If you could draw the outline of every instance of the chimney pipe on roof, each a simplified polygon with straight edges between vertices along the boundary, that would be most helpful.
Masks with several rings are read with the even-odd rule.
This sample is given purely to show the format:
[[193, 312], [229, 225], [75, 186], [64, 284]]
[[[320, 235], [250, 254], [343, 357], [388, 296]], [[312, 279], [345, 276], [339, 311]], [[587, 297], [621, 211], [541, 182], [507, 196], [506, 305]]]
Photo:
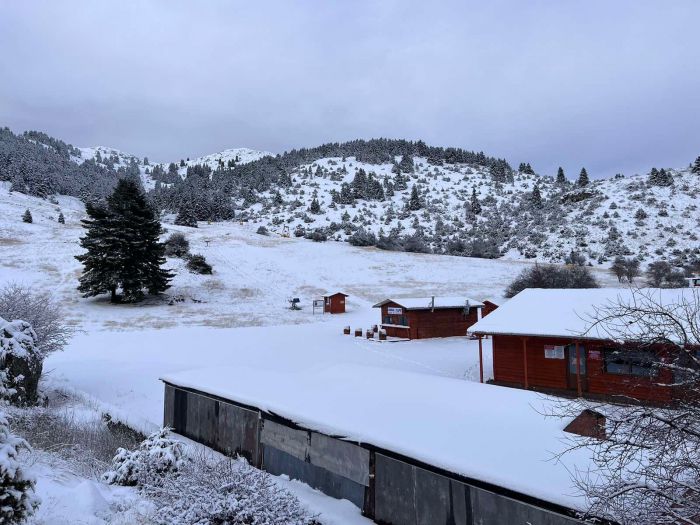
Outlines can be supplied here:
[[434, 312], [435, 304], [435, 296], [432, 296], [431, 299], [431, 312]]

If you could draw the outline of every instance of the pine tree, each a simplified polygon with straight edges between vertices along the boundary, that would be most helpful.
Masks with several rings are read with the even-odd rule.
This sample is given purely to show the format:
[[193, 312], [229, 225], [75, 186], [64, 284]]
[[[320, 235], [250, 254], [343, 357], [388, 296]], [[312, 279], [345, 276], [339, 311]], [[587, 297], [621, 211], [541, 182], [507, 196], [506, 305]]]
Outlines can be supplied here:
[[585, 168], [585, 167], [581, 169], [581, 171], [579, 177], [577, 181], [577, 185], [580, 187], [584, 187], [588, 185], [589, 183], [589, 177]]
[[315, 214], [320, 214], [322, 210], [319, 202], [317, 198], [315, 197], [314, 197], [309, 207], [309, 212]]
[[473, 214], [477, 215], [481, 213], [482, 209], [482, 207], [479, 201], [475, 188], [473, 188], [470, 203], [470, 210]]
[[538, 184], [535, 184], [533, 190], [531, 197], [531, 199], [532, 203], [535, 208], [541, 208], [542, 206], [542, 200], [541, 195]]
[[698, 156], [695, 161], [691, 169], [691, 173], [698, 174], [700, 174], [700, 156]]
[[402, 158], [398, 165], [399, 169], [404, 173], [414, 173], [414, 161], [411, 155], [406, 154], [402, 156]]
[[561, 186], [566, 185], [568, 181], [567, 180], [565, 176], [564, 171], [562, 167], [559, 167], [557, 172], [556, 179], [556, 184]]
[[4, 413], [0, 411], [0, 458], [3, 458], [0, 462], [0, 523], [16, 524], [22, 523], [33, 514], [39, 503], [35, 493], [35, 479], [25, 470], [19, 457], [21, 449], [29, 449], [28, 443], [10, 432], [9, 423]]
[[673, 176], [664, 169], [658, 170], [656, 168], [652, 168], [649, 175], [648, 179], [648, 183], [652, 185], [659, 186], [669, 186], [673, 184]]
[[179, 209], [174, 224], [184, 226], [198, 228], [197, 218], [192, 205], [189, 203], [184, 203]]
[[58, 217], [57, 222], [61, 224], [65, 224], [65, 218], [62, 212], [60, 212]]
[[33, 218], [31, 213], [29, 209], [27, 209], [24, 213], [22, 217], [23, 222], [28, 223], [33, 223]]
[[413, 185], [410, 198], [407, 205], [408, 210], [413, 211], [419, 210], [422, 208], [422, 204], [416, 185]]
[[78, 289], [86, 298], [104, 293], [110, 293], [112, 303], [117, 301], [117, 290], [121, 288], [123, 300], [131, 302], [141, 299], [145, 288], [150, 294], [158, 294], [168, 288], [172, 274], [161, 267], [165, 262], [165, 247], [159, 240], [161, 225], [138, 185], [130, 180], [120, 178], [112, 195], [108, 197], [106, 207], [86, 206], [88, 219], [82, 221], [87, 234], [79, 242], [87, 252], [76, 257], [84, 266]]

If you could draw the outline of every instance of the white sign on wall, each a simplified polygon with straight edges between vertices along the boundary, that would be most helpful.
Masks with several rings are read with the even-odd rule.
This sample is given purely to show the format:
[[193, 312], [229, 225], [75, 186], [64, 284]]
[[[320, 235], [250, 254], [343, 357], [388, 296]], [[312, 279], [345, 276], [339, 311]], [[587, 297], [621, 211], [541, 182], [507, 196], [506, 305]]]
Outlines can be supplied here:
[[388, 307], [387, 309], [387, 313], [390, 315], [400, 315], [403, 313], [403, 309], [400, 307]]
[[544, 350], [545, 358], [550, 359], [565, 359], [564, 346], [554, 345], [544, 345]]

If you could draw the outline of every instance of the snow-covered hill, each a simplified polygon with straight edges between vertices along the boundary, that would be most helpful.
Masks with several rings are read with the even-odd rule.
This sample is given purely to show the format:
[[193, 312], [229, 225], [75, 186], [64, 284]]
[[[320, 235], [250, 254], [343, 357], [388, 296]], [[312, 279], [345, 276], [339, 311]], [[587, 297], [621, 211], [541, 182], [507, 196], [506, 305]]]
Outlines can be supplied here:
[[224, 150], [220, 152], [207, 155], [193, 159], [189, 159], [185, 162], [187, 166], [199, 165], [203, 164], [208, 166], [214, 170], [221, 165], [237, 164], [246, 164], [266, 156], [273, 156], [274, 154], [270, 152], [255, 150], [247, 148], [235, 148]]
[[[169, 164], [149, 161], [148, 157], [140, 158], [128, 153], [123, 152], [117, 149], [101, 146], [78, 148], [81, 156], [72, 156], [73, 162], [82, 163], [88, 160], [92, 160], [101, 165], [114, 169], [136, 167], [139, 171], [142, 183], [147, 190], [152, 190], [155, 186], [155, 180], [150, 176], [155, 166], [159, 166], [166, 172]], [[214, 170], [221, 166], [230, 166], [245, 164], [273, 154], [269, 152], [255, 150], [248, 148], [234, 148], [192, 159], [182, 160], [174, 162], [178, 169], [178, 174], [182, 177], [186, 176], [187, 166], [206, 165]]]
[[[667, 170], [674, 182], [668, 186], [652, 185], [646, 175], [596, 180], [581, 188], [573, 184], [559, 185], [550, 177], [516, 172], [512, 182], [496, 182], [488, 169], [463, 165], [430, 165], [426, 159], [415, 158], [415, 172], [404, 174], [404, 188], [399, 190], [392, 164], [376, 165], [358, 162], [353, 158], [327, 158], [301, 166], [292, 172], [292, 186], [275, 188], [261, 195], [260, 201], [239, 213], [239, 218], [281, 233], [322, 229], [333, 239], [347, 240], [360, 228], [376, 235], [414, 237], [414, 246], [431, 248], [434, 252], [461, 255], [480, 255], [475, 250], [517, 259], [525, 258], [561, 262], [574, 250], [594, 264], [607, 264], [617, 255], [635, 256], [648, 263], [653, 260], [680, 258], [699, 247], [700, 214], [697, 207], [700, 176], [687, 170]], [[351, 198], [343, 201], [341, 194], [344, 183], [358, 193], [356, 174], [362, 169], [383, 188], [383, 198]], [[411, 211], [409, 201], [414, 186], [420, 196], [420, 209]], [[482, 211], [470, 213], [473, 191]], [[532, 197], [536, 185], [541, 195], [541, 204]]]
[[[175, 213], [201, 192], [211, 192], [194, 204], [200, 220], [215, 220], [235, 214], [237, 220], [280, 235], [344, 241], [349, 240], [358, 245], [374, 245], [387, 249], [453, 255], [563, 262], [574, 252], [591, 264], [607, 266], [616, 256], [637, 257], [645, 264], [659, 259], [681, 264], [691, 257], [700, 257], [698, 198], [700, 175], [688, 169], [665, 169], [663, 178], [646, 174], [595, 180], [582, 187], [570, 182], [558, 183], [551, 177], [522, 171], [496, 175], [490, 162], [450, 163], [448, 158], [404, 157], [375, 155], [385, 163], [361, 162], [355, 156], [319, 158], [305, 163], [296, 159], [313, 159], [312, 151], [328, 151], [321, 148], [306, 150], [307, 156], [292, 156], [275, 163], [263, 158], [274, 154], [240, 147], [192, 159], [158, 163], [107, 147], [76, 148], [39, 134], [43, 146], [70, 150], [70, 159], [79, 164], [92, 160], [106, 173], [138, 174], [146, 190], [154, 190], [157, 178], [167, 191], [158, 195], [158, 203], [165, 211]], [[212, 184], [197, 182], [183, 186], [178, 195], [177, 184], [187, 176], [188, 169], [204, 164], [211, 170]], [[232, 208], [225, 213], [210, 213], [206, 207]], [[70, 194], [83, 195], [81, 188]], [[235, 170], [246, 164], [246, 170]]]

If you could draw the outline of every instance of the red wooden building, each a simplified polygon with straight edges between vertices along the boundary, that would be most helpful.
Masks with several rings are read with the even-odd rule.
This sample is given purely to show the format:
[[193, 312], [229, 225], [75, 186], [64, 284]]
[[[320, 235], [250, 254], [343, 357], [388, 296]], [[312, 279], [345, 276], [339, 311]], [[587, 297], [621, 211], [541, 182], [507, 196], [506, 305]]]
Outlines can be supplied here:
[[481, 302], [485, 305], [481, 311], [481, 316], [484, 317], [497, 309], [503, 302], [499, 300], [493, 299], [485, 299]]
[[654, 363], [667, 358], [669, 350], [663, 347], [642, 348], [629, 341], [611, 341], [609, 335], [602, 330], [590, 329], [596, 309], [629, 300], [633, 292], [628, 289], [608, 289], [560, 290], [526, 289], [470, 328], [470, 334], [478, 336], [481, 352], [481, 337], [492, 336], [493, 370], [495, 384], [550, 392], [592, 397], [614, 398], [618, 396], [662, 404], [672, 402], [675, 390], [667, 385], [673, 384], [673, 374], [666, 368], [655, 367]]
[[464, 297], [428, 297], [426, 298], [411, 298], [387, 299], [373, 306], [381, 309], [381, 327], [389, 337], [416, 339], [438, 337], [465, 336], [469, 327], [478, 321], [478, 312], [484, 305], [480, 302]]
[[324, 313], [338, 314], [339, 313], [345, 313], [346, 309], [345, 308], [346, 299], [349, 295], [339, 292], [330, 295], [326, 295], [323, 297], [324, 303]]

